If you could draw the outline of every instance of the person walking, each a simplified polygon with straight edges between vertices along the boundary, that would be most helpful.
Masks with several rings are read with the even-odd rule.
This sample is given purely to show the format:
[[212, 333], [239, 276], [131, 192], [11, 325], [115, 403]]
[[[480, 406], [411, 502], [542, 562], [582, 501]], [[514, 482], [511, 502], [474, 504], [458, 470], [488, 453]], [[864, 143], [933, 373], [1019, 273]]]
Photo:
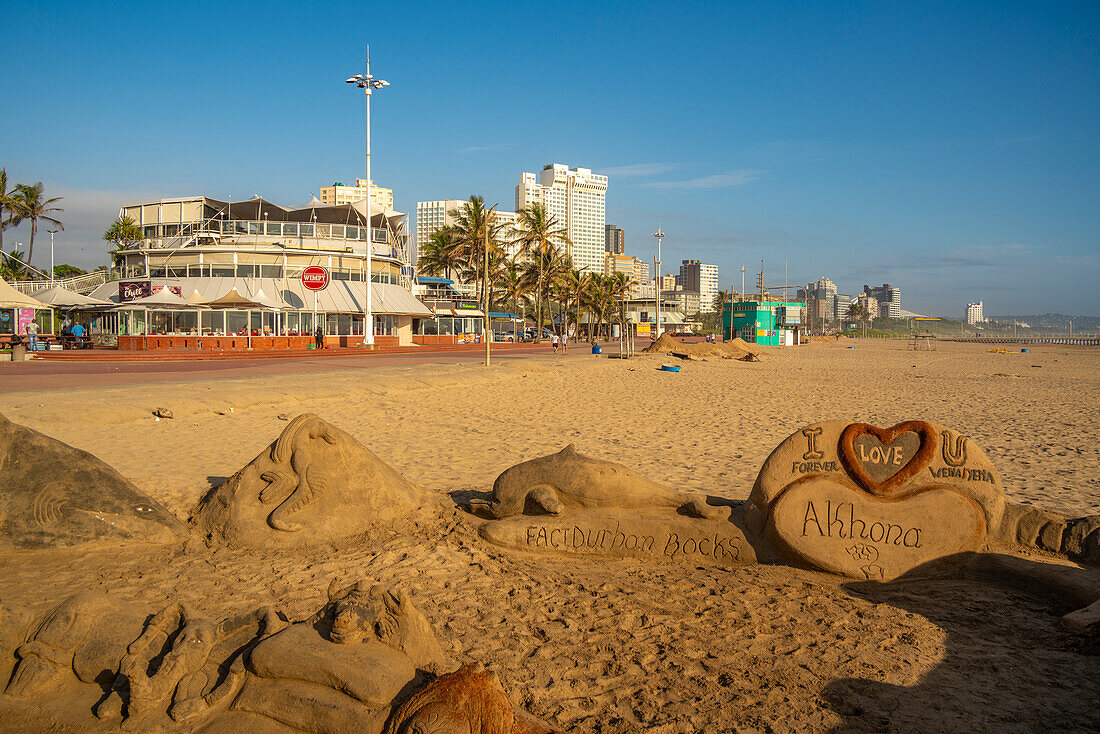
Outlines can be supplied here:
[[559, 335], [557, 333], [553, 333], [551, 339], [554, 353], [557, 354], [559, 353], [560, 341]]
[[30, 351], [38, 351], [38, 333], [36, 321], [32, 320], [27, 323], [26, 330]]
[[319, 350], [324, 348], [324, 331], [322, 326], [319, 322], [316, 327], [314, 335], [315, 337], [315, 347]]

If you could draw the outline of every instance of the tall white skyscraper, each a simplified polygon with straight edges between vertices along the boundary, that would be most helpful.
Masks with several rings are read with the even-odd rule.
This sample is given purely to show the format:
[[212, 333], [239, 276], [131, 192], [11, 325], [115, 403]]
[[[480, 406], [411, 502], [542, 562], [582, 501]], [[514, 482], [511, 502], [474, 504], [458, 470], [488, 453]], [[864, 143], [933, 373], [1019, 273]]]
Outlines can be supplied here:
[[974, 303], [968, 303], [967, 307], [966, 322], [969, 325], [975, 325], [984, 323], [984, 310], [982, 300]]
[[520, 182], [516, 186], [516, 211], [536, 203], [542, 204], [566, 231], [572, 243], [571, 255], [575, 266], [583, 272], [602, 274], [604, 269], [605, 235], [605, 208], [607, 177], [594, 174], [587, 168], [570, 168], [562, 164], [548, 164], [538, 174], [526, 172], [521, 174]]

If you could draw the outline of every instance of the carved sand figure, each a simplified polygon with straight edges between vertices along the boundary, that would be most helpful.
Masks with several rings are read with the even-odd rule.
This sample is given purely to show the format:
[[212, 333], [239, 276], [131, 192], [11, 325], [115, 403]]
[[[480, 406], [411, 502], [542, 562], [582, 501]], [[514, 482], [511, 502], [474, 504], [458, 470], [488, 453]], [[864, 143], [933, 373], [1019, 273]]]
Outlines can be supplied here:
[[754, 562], [758, 557], [746, 537], [733, 502], [681, 492], [652, 481], [619, 464], [582, 456], [571, 444], [562, 451], [515, 465], [496, 478], [491, 502], [471, 502], [472, 508], [489, 512], [496, 520], [481, 525], [479, 536], [495, 544], [527, 551], [659, 561], [732, 565]]
[[62, 684], [66, 676], [73, 675], [83, 683], [96, 683], [103, 675], [112, 675], [126, 647], [126, 639], [140, 626], [140, 615], [113, 602], [100, 593], [88, 591], [68, 598], [44, 616], [35, 627], [28, 641], [20, 646], [16, 652], [19, 661], [5, 690], [6, 695], [22, 699], [35, 697], [51, 693]]
[[430, 680], [433, 675], [443, 673], [449, 666], [429, 622], [413, 605], [406, 591], [363, 581], [341, 589], [334, 580], [329, 589], [329, 602], [310, 619], [292, 625], [260, 641], [245, 657], [237, 659], [221, 686], [209, 694], [218, 701], [232, 701], [227, 710], [211, 722], [212, 731], [271, 727], [273, 722], [306, 732], [381, 731], [395, 703]]
[[312, 414], [303, 414], [291, 420], [274, 443], [222, 485], [209, 493], [192, 513], [192, 523], [211, 540], [247, 546], [264, 546], [313, 542], [352, 535], [412, 514], [431, 498], [345, 432]]
[[269, 606], [213, 623], [199, 617], [185, 604], [176, 604], [166, 608], [149, 619], [140, 637], [129, 645], [120, 663], [109, 696], [98, 704], [94, 713], [101, 719], [126, 718], [126, 725], [131, 727], [151, 715], [161, 715], [170, 702], [169, 716], [176, 721], [188, 721], [202, 716], [222, 703], [229, 703], [222, 697], [229, 692], [228, 688], [217, 689], [217, 683], [226, 677], [231, 666], [262, 638], [283, 629], [286, 625]]
[[556, 730], [520, 711], [515, 711], [497, 675], [473, 664], [466, 664], [453, 673], [442, 676], [414, 694], [395, 711], [386, 725], [384, 734], [556, 734]]
[[683, 508], [687, 513], [697, 517], [709, 517], [713, 511], [706, 503], [705, 498], [687, 495], [648, 479], [622, 465], [585, 456], [577, 452], [574, 445], [570, 444], [557, 453], [523, 462], [510, 468], [498, 476], [494, 484], [492, 502], [471, 503], [478, 509], [486, 509], [496, 520], [523, 514], [560, 514], [567, 508]]
[[163, 543], [182, 539], [186, 532], [183, 524], [155, 500], [143, 493], [111, 467], [95, 456], [8, 420], [0, 414], [0, 543], [26, 548], [72, 546], [98, 540], [128, 540]]

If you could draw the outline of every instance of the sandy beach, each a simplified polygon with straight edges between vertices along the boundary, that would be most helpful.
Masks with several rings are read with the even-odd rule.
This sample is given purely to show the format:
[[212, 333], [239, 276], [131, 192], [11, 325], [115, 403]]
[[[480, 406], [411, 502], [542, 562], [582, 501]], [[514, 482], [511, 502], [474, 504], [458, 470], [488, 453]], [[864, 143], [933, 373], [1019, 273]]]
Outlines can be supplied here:
[[[289, 551], [209, 550], [193, 539], [184, 547], [109, 546], [96, 551], [3, 551], [0, 600], [42, 612], [74, 592], [93, 587], [154, 610], [181, 599], [214, 618], [270, 603], [301, 619], [320, 607], [330, 578], [404, 582], [455, 661], [480, 661], [496, 669], [515, 703], [567, 730], [600, 732], [789, 731], [1080, 731], [1100, 729], [1100, 656], [1082, 654], [1076, 639], [1057, 625], [1065, 610], [1035, 595], [954, 578], [869, 585], [788, 567], [750, 566], [734, 569], [523, 555], [491, 546], [477, 536], [478, 519], [463, 507], [510, 465], [573, 445], [586, 454], [620, 463], [667, 485], [732, 499], [746, 499], [762, 463], [777, 444], [804, 425], [825, 420], [863, 421], [882, 426], [917, 418], [955, 427], [980, 445], [1000, 472], [1009, 499], [1073, 516], [1100, 514], [1100, 350], [1084, 347], [1033, 346], [1028, 353], [994, 354], [981, 345], [942, 343], [936, 352], [906, 352], [905, 342], [871, 340], [768, 350], [759, 364], [715, 359], [684, 362], [679, 374], [655, 369], [676, 358], [646, 355], [619, 361], [579, 353], [518, 358], [488, 369], [472, 364], [350, 369], [229, 378], [197, 373], [186, 381], [4, 393], [0, 405], [5, 417], [99, 456], [186, 523], [200, 497], [256, 457], [298, 413], [313, 412], [355, 437], [415, 484], [446, 499], [446, 522]], [[89, 724], [60, 702], [28, 706], [0, 702], [0, 730], [77, 731]], [[155, 408], [172, 410], [173, 419], [153, 420]]]

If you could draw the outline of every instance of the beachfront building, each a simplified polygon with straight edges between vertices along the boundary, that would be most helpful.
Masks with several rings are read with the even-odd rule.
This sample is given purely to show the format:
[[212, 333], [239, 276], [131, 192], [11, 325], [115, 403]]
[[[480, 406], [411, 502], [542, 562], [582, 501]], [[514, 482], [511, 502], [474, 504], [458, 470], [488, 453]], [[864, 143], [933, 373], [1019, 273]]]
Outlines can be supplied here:
[[776, 300], [764, 300], [762, 301], [741, 301], [723, 304], [722, 315], [723, 334], [727, 336], [739, 337], [745, 341], [770, 346], [791, 346], [799, 344], [799, 332], [803, 329], [805, 302]]
[[857, 304], [866, 309], [868, 319], [874, 319], [879, 317], [879, 302], [865, 293], [862, 293], [857, 296]]
[[608, 179], [585, 168], [571, 168], [562, 164], [548, 164], [538, 173], [523, 172], [515, 189], [515, 206], [517, 211], [536, 203], [543, 205], [565, 230], [572, 244], [569, 252], [576, 267], [584, 273], [603, 274], [606, 248], [605, 200]]
[[609, 254], [625, 255], [625, 230], [614, 225], [605, 225], [605, 252]]
[[635, 274], [635, 265], [634, 258], [626, 255], [607, 252], [605, 255], [605, 262], [603, 275], [608, 276], [618, 273], [625, 275], [628, 281], [633, 281]]
[[863, 292], [879, 302], [879, 316], [897, 319], [902, 318], [901, 313], [901, 298], [900, 289], [887, 283], [877, 287], [864, 286]]
[[[365, 200], [368, 195], [368, 183], [366, 179], [355, 178], [355, 186], [346, 186], [341, 182], [335, 182], [332, 186], [320, 188], [320, 201], [327, 205], [333, 206], [353, 203]], [[377, 186], [372, 181], [370, 185], [370, 197], [374, 206], [383, 209], [392, 209], [394, 203], [393, 190]]]
[[698, 260], [682, 260], [677, 283], [686, 291], [693, 291], [699, 293], [700, 310], [704, 312], [713, 312], [715, 299], [718, 292], [718, 269], [716, 265], [705, 264]]
[[838, 314], [837, 310], [838, 306], [837, 287], [835, 283], [826, 277], [822, 276], [817, 280], [808, 284], [805, 290], [807, 300], [813, 302], [812, 316], [815, 322], [821, 319], [828, 321], [834, 321], [844, 317], [843, 313]]
[[984, 315], [984, 309], [982, 301], [967, 304], [966, 321], [967, 325], [977, 325], [985, 322]]
[[[366, 261], [370, 251], [373, 328], [377, 345], [412, 344], [412, 319], [432, 313], [411, 294], [412, 270], [407, 258], [406, 214], [373, 207], [369, 228], [365, 200], [330, 207], [315, 199], [305, 206], [287, 208], [257, 197], [241, 202], [227, 202], [202, 195], [125, 204], [119, 214], [134, 219], [145, 235], [134, 247], [116, 252], [110, 280], [90, 295], [117, 304], [121, 309], [101, 315], [93, 324], [96, 332], [118, 335], [120, 348], [267, 348], [305, 346], [319, 326], [330, 344], [348, 345], [362, 343], [366, 300]], [[160, 303], [155, 309], [127, 306], [133, 301], [165, 290], [189, 303], [175, 308]], [[319, 266], [327, 273], [327, 287], [316, 292], [305, 288], [302, 271]], [[152, 340], [148, 337], [189, 337]]]

